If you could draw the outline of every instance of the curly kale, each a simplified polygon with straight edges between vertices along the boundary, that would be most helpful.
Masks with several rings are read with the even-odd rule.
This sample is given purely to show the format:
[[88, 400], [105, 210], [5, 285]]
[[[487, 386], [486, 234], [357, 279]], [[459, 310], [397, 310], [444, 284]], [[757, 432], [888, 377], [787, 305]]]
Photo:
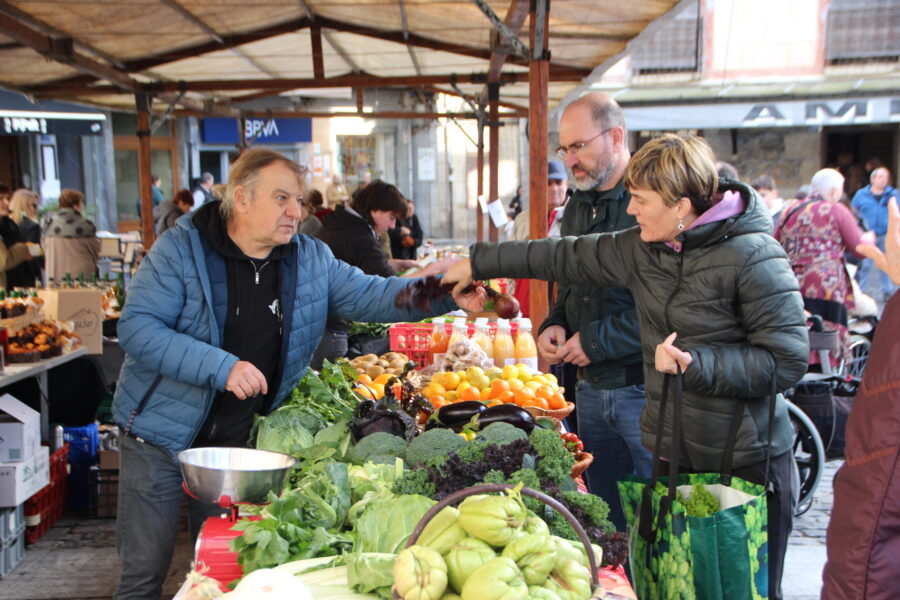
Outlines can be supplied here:
[[[561, 498], [566, 504], [570, 511], [574, 508], [581, 509], [586, 517], [588, 522], [598, 527], [607, 532], [612, 532], [616, 530], [611, 522], [607, 519], [609, 512], [609, 507], [606, 501], [599, 497], [593, 494], [569, 491], [562, 491]], [[581, 518], [578, 522], [585, 522]]]
[[[521, 482], [524, 487], [530, 488], [539, 491], [541, 490], [541, 484], [536, 472], [530, 468], [522, 468], [506, 476], [503, 471], [495, 469], [488, 472], [483, 479], [485, 483], [510, 484], [515, 485]], [[545, 505], [538, 500], [523, 495], [524, 505], [535, 514], [541, 514]]]
[[407, 494], [411, 495], [416, 494], [431, 498], [435, 497], [435, 486], [428, 471], [424, 469], [406, 470], [402, 476], [396, 479], [392, 487], [392, 493], [400, 495]]
[[573, 455], [567, 451], [559, 434], [553, 430], [535, 428], [530, 435], [529, 439], [538, 456], [537, 471], [542, 480], [546, 479], [555, 483], [559, 486], [568, 487], [567, 482], [571, 482], [570, 473], [575, 461]]
[[603, 551], [602, 566], [609, 566], [614, 567], [624, 564], [628, 559], [628, 543], [626, 534], [622, 532], [607, 532], [600, 535], [596, 542], [600, 546]]

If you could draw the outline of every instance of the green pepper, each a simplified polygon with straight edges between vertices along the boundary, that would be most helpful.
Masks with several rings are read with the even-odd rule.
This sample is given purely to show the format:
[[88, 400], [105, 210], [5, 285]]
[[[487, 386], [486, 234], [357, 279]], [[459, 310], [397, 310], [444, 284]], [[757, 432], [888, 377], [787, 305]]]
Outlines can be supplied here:
[[528, 585], [542, 585], [556, 563], [556, 546], [550, 536], [535, 535], [531, 534], [519, 537], [508, 544], [500, 555], [512, 559], [520, 569]]
[[510, 558], [498, 557], [487, 562], [473, 572], [466, 581], [462, 593], [462, 600], [528, 600], [529, 596], [528, 588], [521, 573], [516, 565]]
[[449, 506], [441, 510], [425, 527], [418, 539], [416, 545], [425, 546], [433, 549], [442, 555], [446, 555], [455, 543], [467, 537], [467, 533], [459, 523], [459, 512], [456, 508]]
[[455, 590], [461, 593], [464, 583], [473, 572], [482, 565], [497, 556], [493, 549], [484, 542], [475, 538], [467, 537], [455, 544], [444, 558], [447, 566], [449, 584]]
[[504, 547], [513, 539], [519, 535], [526, 518], [526, 510], [520, 498], [509, 496], [472, 496], [465, 499], [459, 506], [459, 522], [469, 535], [482, 540], [495, 547]]
[[432, 548], [414, 545], [401, 551], [398, 555], [393, 567], [394, 585], [400, 597], [406, 600], [439, 600], [447, 586], [447, 568], [441, 555]]
[[548, 589], [534, 585], [529, 585], [528, 587], [530, 600], [560, 600], [560, 597], [554, 592]]

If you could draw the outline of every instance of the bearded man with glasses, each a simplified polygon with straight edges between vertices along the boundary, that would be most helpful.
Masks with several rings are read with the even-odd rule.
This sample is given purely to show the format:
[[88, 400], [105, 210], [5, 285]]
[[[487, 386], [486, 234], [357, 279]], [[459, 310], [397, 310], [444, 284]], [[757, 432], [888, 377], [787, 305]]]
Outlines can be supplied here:
[[[639, 420], [644, 404], [642, 361], [637, 318], [633, 298], [626, 288], [561, 285], [558, 299], [540, 328], [538, 351], [550, 364], [569, 363], [578, 366], [578, 379], [575, 385], [578, 434], [586, 449], [597, 457], [586, 473], [585, 479], [590, 492], [600, 496], [609, 503], [611, 520], [618, 530], [625, 531], [625, 519], [620, 503], [616, 482], [629, 473], [650, 477], [651, 455], [641, 444]], [[623, 111], [613, 98], [601, 93], [591, 93], [576, 100], [565, 109], [560, 122], [558, 155], [565, 163], [576, 189], [567, 205], [560, 227], [562, 237], [623, 230], [636, 225], [635, 218], [625, 213], [631, 197], [622, 182], [630, 157]]]

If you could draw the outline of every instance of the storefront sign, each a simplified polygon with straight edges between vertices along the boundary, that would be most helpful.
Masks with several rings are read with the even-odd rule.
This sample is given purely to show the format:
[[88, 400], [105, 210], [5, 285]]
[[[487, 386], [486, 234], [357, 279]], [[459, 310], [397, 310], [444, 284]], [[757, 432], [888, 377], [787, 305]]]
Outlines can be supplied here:
[[[248, 142], [252, 140], [254, 144], [283, 144], [312, 142], [312, 134], [311, 119], [305, 118], [247, 118], [244, 123], [244, 134]], [[233, 118], [204, 118], [201, 124], [201, 133], [203, 142], [207, 144], [222, 144], [235, 145], [239, 143], [238, 128], [237, 120]]]
[[900, 121], [900, 98], [876, 97], [870, 98], [827, 99], [800, 101], [777, 101], [750, 103], [727, 103], [657, 106], [625, 107], [624, 111], [629, 128], [635, 130], [715, 129], [754, 127], [830, 126], [895, 122]]
[[46, 119], [14, 117], [3, 117], [3, 128], [6, 134], [36, 133], [47, 134], [47, 123]]

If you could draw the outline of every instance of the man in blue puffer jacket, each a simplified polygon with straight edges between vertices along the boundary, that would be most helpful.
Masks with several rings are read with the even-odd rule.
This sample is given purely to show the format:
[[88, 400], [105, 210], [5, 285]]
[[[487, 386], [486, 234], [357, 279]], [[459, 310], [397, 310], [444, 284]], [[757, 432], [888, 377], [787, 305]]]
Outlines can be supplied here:
[[[876, 244], [881, 251], [885, 252], [885, 239], [888, 223], [888, 203], [891, 197], [900, 200], [896, 189], [889, 184], [890, 173], [886, 167], [877, 167], [870, 175], [870, 184], [858, 190], [852, 200], [852, 205], [864, 222], [866, 228], [876, 234]], [[861, 263], [858, 276], [859, 284], [863, 292], [873, 297], [881, 310], [896, 290], [898, 286], [884, 273], [874, 268], [872, 260], [866, 259]], [[870, 278], [877, 281], [870, 282]]]
[[[321, 337], [328, 315], [363, 321], [414, 321], [431, 315], [394, 307], [393, 299], [411, 280], [370, 276], [334, 258], [325, 243], [297, 233], [303, 189], [301, 168], [274, 151], [256, 148], [243, 154], [232, 166], [225, 198], [184, 217], [157, 240], [132, 282], [118, 328], [120, 342], [126, 354], [113, 407], [114, 417], [123, 432], [117, 518], [117, 545], [123, 563], [115, 599], [158, 599], [172, 557], [182, 496], [181, 475], [175, 454], [190, 447], [246, 446], [254, 416], [274, 410], [302, 378]], [[205, 518], [222, 510], [216, 506], [191, 500], [190, 520], [193, 538]], [[479, 309], [482, 293], [455, 299], [463, 306]], [[450, 298], [432, 303], [436, 315], [456, 307]]]

